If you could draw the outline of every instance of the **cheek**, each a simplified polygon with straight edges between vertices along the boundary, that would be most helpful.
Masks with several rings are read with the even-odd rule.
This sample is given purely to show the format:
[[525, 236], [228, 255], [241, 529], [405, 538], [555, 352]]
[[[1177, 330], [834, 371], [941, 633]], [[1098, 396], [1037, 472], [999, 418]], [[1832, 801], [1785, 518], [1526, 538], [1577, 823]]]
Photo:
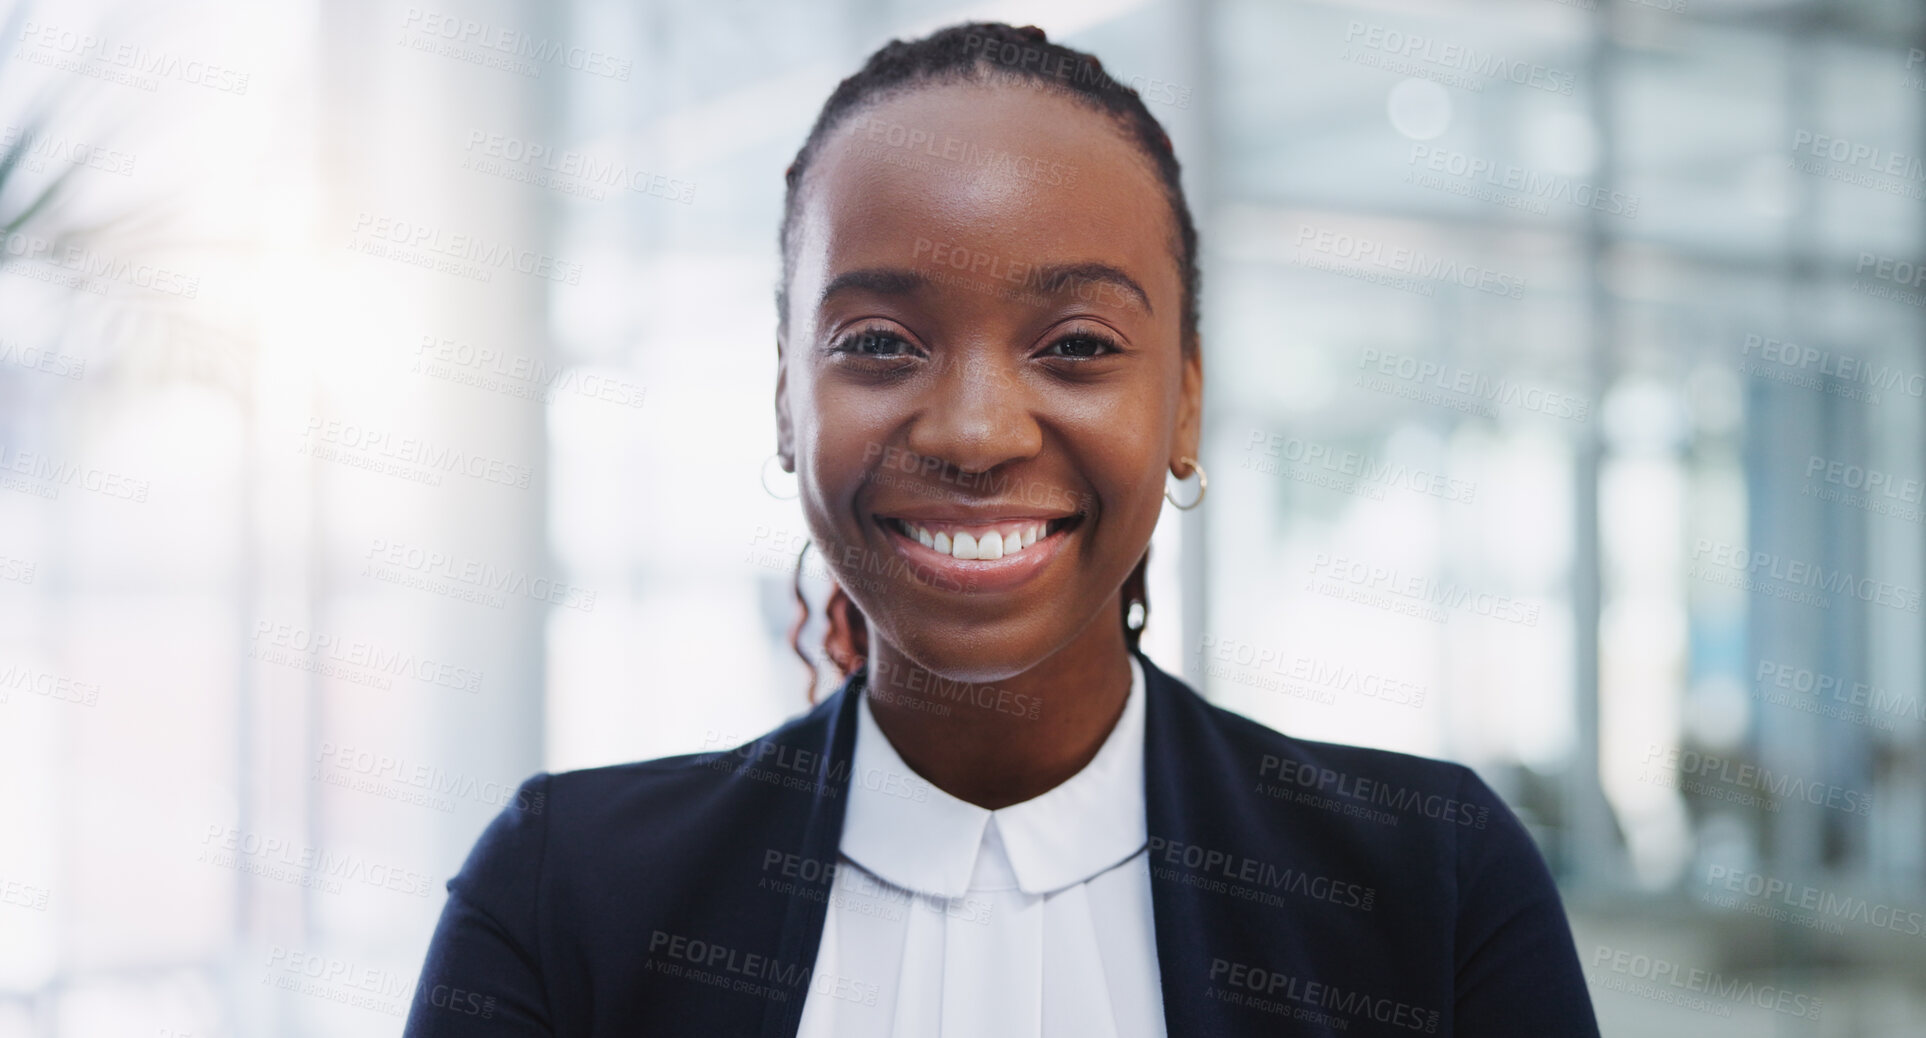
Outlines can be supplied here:
[[854, 528], [861, 520], [852, 513], [852, 503], [869, 477], [884, 463], [890, 417], [880, 412], [873, 396], [816, 381], [799, 387], [801, 411], [795, 419], [804, 512], [819, 537], [833, 533], [840, 538], [860, 535]]
[[817, 476], [826, 491], [834, 491], [843, 483], [857, 478], [877, 461], [885, 443], [886, 417], [878, 412], [873, 400], [845, 388], [840, 389], [818, 382], [808, 403], [812, 417], [803, 431]]
[[1160, 497], [1163, 487], [1161, 476], [1167, 465], [1173, 418], [1172, 401], [1162, 385], [1144, 378], [1077, 417], [1075, 450], [1095, 493], [1099, 494], [1112, 509], [1128, 508], [1134, 502]]
[[1079, 463], [1090, 492], [1096, 496], [1102, 512], [1100, 527], [1106, 539], [1146, 537], [1158, 518], [1164, 486], [1166, 439], [1151, 422], [1121, 423], [1113, 421], [1087, 438], [1078, 451]]

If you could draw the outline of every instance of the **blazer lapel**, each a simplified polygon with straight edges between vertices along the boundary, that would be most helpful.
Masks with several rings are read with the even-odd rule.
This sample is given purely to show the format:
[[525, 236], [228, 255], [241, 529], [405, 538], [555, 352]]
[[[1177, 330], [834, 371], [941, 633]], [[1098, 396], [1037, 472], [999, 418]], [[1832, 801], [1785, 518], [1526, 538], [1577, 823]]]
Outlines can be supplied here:
[[1222, 971], [1233, 963], [1304, 961], [1307, 921], [1290, 907], [1260, 906], [1207, 889], [1213, 885], [1209, 862], [1247, 856], [1275, 860], [1281, 849], [1268, 845], [1275, 821], [1258, 818], [1248, 779], [1237, 770], [1245, 759], [1210, 715], [1211, 707], [1185, 684], [1161, 671], [1139, 652], [1146, 680], [1145, 792], [1154, 926], [1167, 1032], [1171, 1038], [1213, 1038], [1270, 1033], [1279, 1020], [1222, 1001]]
[[[793, 745], [821, 754], [807, 813], [792, 814], [778, 821], [781, 842], [811, 861], [837, 861], [847, 802], [859, 701], [866, 672], [859, 669], [831, 698], [827, 724], [803, 729], [802, 738]], [[777, 942], [779, 961], [802, 963], [806, 978], [813, 977], [828, 909], [828, 899], [791, 898], [784, 912]], [[766, 1002], [760, 1033], [763, 1038], [795, 1038], [810, 984], [805, 980], [801, 998]]]
[[[1208, 870], [1194, 866], [1199, 855], [1246, 855], [1275, 860], [1289, 851], [1274, 845], [1275, 819], [1258, 817], [1259, 798], [1251, 797], [1243, 759], [1199, 695], [1139, 654], [1146, 685], [1145, 790], [1154, 927], [1167, 1033], [1172, 1038], [1227, 1038], [1264, 1033], [1278, 1022], [1216, 998], [1223, 985], [1212, 969], [1224, 963], [1277, 961], [1306, 962], [1309, 921], [1290, 907], [1258, 907], [1207, 889]], [[828, 701], [827, 723], [800, 727], [787, 744], [823, 755], [807, 811], [772, 820], [778, 842], [815, 861], [838, 859], [864, 673], [859, 671]], [[793, 898], [785, 908], [776, 940], [780, 961], [798, 962], [813, 976], [828, 908], [827, 899]], [[803, 997], [764, 1005], [761, 1038], [795, 1038], [808, 988]]]

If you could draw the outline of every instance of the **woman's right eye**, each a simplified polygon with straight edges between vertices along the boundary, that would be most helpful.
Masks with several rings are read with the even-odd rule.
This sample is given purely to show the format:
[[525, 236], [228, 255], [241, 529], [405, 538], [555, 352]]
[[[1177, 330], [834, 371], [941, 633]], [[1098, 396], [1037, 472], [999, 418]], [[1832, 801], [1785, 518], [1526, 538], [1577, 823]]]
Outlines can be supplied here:
[[901, 336], [885, 329], [865, 329], [839, 340], [831, 350], [859, 357], [887, 359], [908, 356], [910, 344]]

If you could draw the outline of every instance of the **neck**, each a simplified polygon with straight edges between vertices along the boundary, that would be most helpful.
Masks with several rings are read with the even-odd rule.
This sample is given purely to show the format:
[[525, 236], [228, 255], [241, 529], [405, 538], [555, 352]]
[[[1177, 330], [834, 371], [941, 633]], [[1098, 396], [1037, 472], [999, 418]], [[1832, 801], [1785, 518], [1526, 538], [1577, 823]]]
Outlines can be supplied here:
[[871, 709], [880, 728], [905, 763], [920, 776], [956, 798], [993, 810], [1032, 799], [1069, 779], [1092, 760], [1120, 717], [1132, 683], [1128, 650], [1115, 609], [1104, 610], [1071, 643], [1027, 670], [995, 683], [957, 682], [921, 666], [871, 631], [868, 687]]

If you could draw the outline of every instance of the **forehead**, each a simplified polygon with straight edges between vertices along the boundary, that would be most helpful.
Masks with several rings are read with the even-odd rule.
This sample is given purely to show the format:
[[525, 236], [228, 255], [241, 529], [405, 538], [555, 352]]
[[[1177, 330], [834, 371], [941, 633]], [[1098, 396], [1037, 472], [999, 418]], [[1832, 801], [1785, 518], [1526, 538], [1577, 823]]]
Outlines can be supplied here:
[[1043, 264], [1099, 261], [1125, 268], [1144, 286], [1158, 314], [1177, 313], [1178, 276], [1172, 250], [1172, 218], [1155, 170], [1111, 116], [1047, 89], [1026, 84], [951, 83], [918, 87], [868, 105], [849, 116], [824, 143], [812, 165], [798, 217], [797, 301], [806, 306], [813, 298], [812, 286], [846, 269], [914, 265], [937, 245], [984, 252], [1007, 263]]

